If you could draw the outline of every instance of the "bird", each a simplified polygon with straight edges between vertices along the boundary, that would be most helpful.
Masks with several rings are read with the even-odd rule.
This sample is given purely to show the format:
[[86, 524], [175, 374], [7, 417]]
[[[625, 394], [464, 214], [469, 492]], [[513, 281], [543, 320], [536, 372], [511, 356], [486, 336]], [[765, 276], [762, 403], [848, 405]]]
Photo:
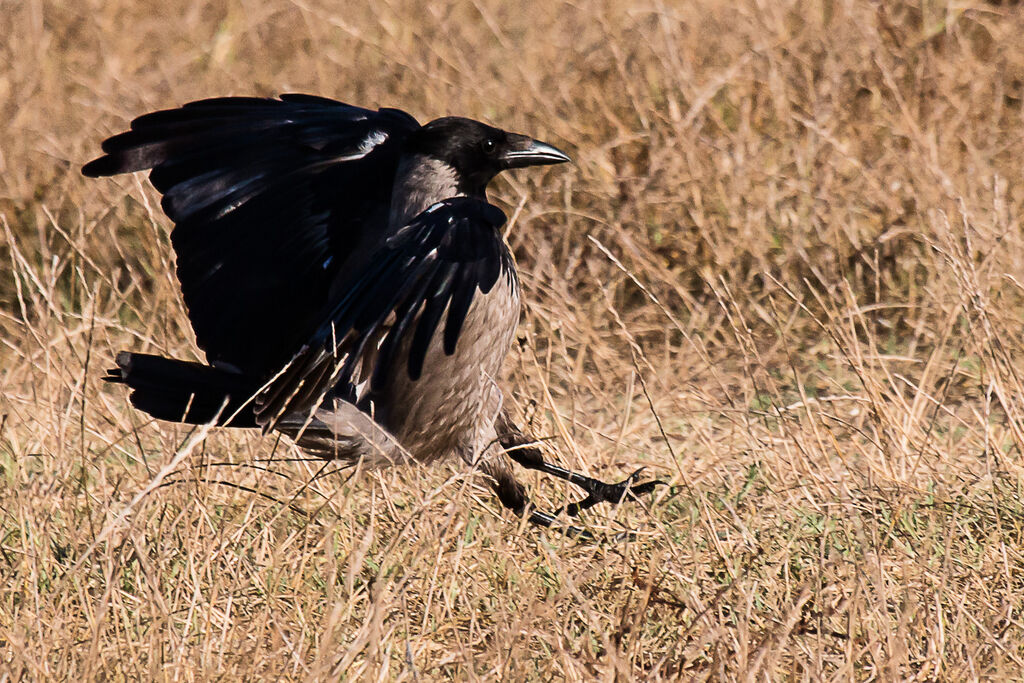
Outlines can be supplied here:
[[[128, 386], [131, 405], [162, 421], [278, 431], [316, 458], [377, 466], [457, 458], [485, 475], [503, 507], [539, 526], [555, 527], [572, 536], [591, 536], [580, 527], [555, 523], [561, 513], [573, 517], [596, 504], [634, 500], [663, 482], [638, 483], [640, 469], [619, 483], [606, 483], [547, 462], [537, 444], [514, 423], [498, 384], [502, 363], [511, 346], [520, 316], [521, 293], [515, 261], [502, 235], [507, 216], [487, 198], [487, 186], [499, 173], [513, 169], [570, 162], [569, 156], [552, 145], [467, 118], [446, 116], [421, 125], [411, 114], [395, 108], [370, 109], [315, 95], [283, 94], [276, 97], [224, 97], [200, 100], [134, 118], [128, 130], [102, 141], [103, 155], [82, 166], [88, 178], [146, 171], [174, 228], [170, 234], [182, 296], [204, 363], [122, 350], [104, 380]], [[514, 464], [569, 481], [585, 491], [587, 497], [553, 512], [539, 511], [514, 473]]]

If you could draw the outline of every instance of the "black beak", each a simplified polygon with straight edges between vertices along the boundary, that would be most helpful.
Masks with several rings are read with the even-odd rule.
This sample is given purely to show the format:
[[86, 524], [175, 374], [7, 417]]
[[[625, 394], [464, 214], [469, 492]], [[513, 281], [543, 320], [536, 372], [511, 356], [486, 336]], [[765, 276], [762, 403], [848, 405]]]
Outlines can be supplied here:
[[538, 165], [544, 165], [562, 163], [571, 161], [570, 157], [560, 150], [549, 144], [532, 139], [525, 136], [509, 135], [510, 148], [501, 155], [501, 159], [505, 168], [510, 169]]

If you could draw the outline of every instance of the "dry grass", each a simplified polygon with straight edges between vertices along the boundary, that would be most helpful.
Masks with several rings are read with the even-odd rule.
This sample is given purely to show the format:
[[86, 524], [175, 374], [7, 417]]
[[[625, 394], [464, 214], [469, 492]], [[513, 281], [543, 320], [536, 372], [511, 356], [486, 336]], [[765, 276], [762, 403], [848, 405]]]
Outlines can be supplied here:
[[[1024, 664], [1024, 241], [1021, 161], [1024, 157], [1024, 14], [1014, 3], [681, 1], [616, 3], [389, 2], [375, 8], [320, 0], [221, 2], [0, 2], [0, 261], [7, 276], [0, 279], [0, 665], [13, 679], [262, 678], [483, 679], [993, 679], [1019, 676]], [[642, 465], [674, 484], [647, 505], [587, 516], [592, 529], [637, 529], [633, 543], [581, 546], [511, 520], [476, 479], [455, 466], [356, 474], [324, 472], [283, 441], [232, 432], [199, 433], [148, 420], [98, 378], [120, 348], [198, 356], [173, 278], [167, 226], [142, 178], [86, 182], [77, 168], [134, 115], [207, 95], [312, 91], [361, 104], [402, 106], [421, 119], [458, 112], [536, 135], [572, 150], [577, 165], [515, 175], [497, 184], [496, 201], [516, 216], [511, 232], [528, 300], [506, 387], [520, 414], [561, 462], [610, 479]], [[572, 491], [528, 476], [539, 501], [555, 507]]]

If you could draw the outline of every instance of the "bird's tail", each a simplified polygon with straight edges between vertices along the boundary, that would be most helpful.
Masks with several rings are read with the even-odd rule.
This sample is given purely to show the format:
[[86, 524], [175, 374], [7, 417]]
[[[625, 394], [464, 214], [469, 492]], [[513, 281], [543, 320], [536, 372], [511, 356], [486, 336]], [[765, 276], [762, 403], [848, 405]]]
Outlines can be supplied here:
[[104, 379], [111, 382], [126, 384], [132, 391], [129, 399], [135, 407], [163, 420], [193, 424], [206, 424], [216, 419], [219, 426], [257, 427], [250, 399], [259, 387], [258, 383], [238, 372], [191, 362], [138, 353], [122, 352], [117, 355], [117, 368], [110, 369]]

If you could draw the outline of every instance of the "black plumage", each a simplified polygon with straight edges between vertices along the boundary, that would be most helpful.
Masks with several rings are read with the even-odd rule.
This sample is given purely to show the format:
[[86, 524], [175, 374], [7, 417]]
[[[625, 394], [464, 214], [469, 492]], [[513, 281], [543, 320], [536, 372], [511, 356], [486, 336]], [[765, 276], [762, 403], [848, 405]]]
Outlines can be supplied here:
[[[163, 197], [161, 207], [176, 225], [171, 237], [177, 258], [177, 272], [197, 342], [212, 363], [228, 363], [247, 372], [268, 374], [287, 361], [319, 321], [314, 318], [327, 303], [328, 289], [344, 259], [361, 245], [364, 226], [386, 222], [393, 177], [404, 138], [420, 127], [412, 117], [395, 109], [373, 111], [307, 95], [284, 95], [281, 99], [221, 98], [192, 103], [181, 108], [144, 115], [132, 121], [131, 130], [103, 142], [105, 155], [83, 167], [83, 174], [97, 176], [151, 169], [150, 180]], [[364, 152], [359, 148], [376, 134], [384, 139]]]

